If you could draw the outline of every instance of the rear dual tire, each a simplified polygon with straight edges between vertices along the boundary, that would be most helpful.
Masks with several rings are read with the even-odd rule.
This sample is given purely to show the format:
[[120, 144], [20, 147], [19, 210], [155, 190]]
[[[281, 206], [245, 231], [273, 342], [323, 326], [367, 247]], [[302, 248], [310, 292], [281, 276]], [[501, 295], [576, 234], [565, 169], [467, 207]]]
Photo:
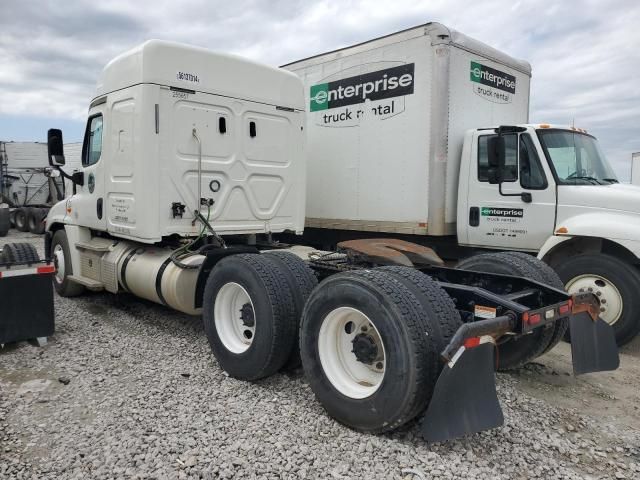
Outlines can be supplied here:
[[308, 294], [306, 289], [296, 287], [295, 270], [307, 284], [314, 282], [307, 276], [314, 273], [301, 270], [308, 267], [300, 260], [282, 255], [236, 254], [220, 260], [211, 272], [205, 287], [203, 305], [203, 317], [205, 329], [211, 348], [221, 368], [234, 378], [253, 381], [271, 375], [286, 365], [295, 356], [299, 322], [302, 306]]
[[408, 269], [382, 269], [362, 270], [334, 275], [325, 280], [313, 291], [305, 307], [302, 320], [300, 346], [303, 367], [311, 388], [330, 416], [356, 430], [372, 433], [391, 431], [416, 418], [427, 406], [432, 396], [442, 365], [439, 354], [443, 348], [443, 322], [459, 325], [460, 319], [453, 303], [437, 285], [418, 272], [418, 283], [409, 277]]
[[20, 207], [15, 210], [14, 217], [14, 224], [17, 231], [24, 232], [29, 232], [28, 221], [28, 215], [29, 209], [25, 207]]
[[271, 252], [263, 254], [238, 254], [221, 259], [210, 274], [204, 291], [203, 318], [208, 340], [219, 365], [232, 377], [244, 380], [257, 380], [273, 374], [295, 358], [299, 324], [299, 349], [306, 377], [315, 395], [330, 415], [345, 425], [363, 432], [383, 432], [395, 429], [417, 417], [429, 403], [442, 366], [439, 354], [450, 337], [462, 322], [452, 301], [438, 285], [420, 272], [405, 267], [392, 267], [335, 274], [318, 285], [311, 269], [301, 260], [287, 252]]
[[28, 231], [34, 234], [43, 234], [45, 230], [45, 226], [44, 221], [48, 213], [48, 209], [42, 208], [30, 208], [27, 212], [27, 223]]
[[[500, 371], [508, 371], [518, 369], [553, 348], [562, 338], [568, 326], [568, 321], [562, 320], [551, 325], [539, 328], [526, 335], [504, 339], [500, 339], [496, 351], [496, 369]], [[554, 272], [542, 262], [524, 253], [512, 252], [502, 252], [477, 255], [464, 260], [457, 265], [459, 269], [519, 276], [531, 279], [564, 290], [562, 283]]]

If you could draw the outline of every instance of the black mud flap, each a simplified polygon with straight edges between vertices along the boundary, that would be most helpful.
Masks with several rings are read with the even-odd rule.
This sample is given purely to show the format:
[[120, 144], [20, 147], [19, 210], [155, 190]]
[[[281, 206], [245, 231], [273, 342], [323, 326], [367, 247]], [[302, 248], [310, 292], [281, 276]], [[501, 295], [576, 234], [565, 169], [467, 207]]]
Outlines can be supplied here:
[[575, 375], [601, 371], [609, 371], [617, 369], [619, 365], [619, 357], [613, 328], [599, 317], [595, 322], [588, 313], [580, 313], [570, 317], [570, 326], [573, 368]]
[[481, 431], [501, 426], [504, 421], [503, 414], [496, 393], [494, 365], [494, 343], [485, 343], [473, 348], [464, 350], [452, 367], [445, 365], [437, 381], [434, 394], [421, 424], [422, 436], [429, 442], [445, 441]]

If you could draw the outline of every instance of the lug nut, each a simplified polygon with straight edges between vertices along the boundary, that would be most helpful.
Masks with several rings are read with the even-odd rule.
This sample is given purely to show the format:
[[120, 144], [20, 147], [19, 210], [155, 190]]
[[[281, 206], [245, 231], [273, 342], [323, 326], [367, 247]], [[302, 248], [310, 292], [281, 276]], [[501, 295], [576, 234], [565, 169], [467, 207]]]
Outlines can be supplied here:
[[593, 292], [593, 288], [591, 287], [589, 287], [588, 290], [589, 292]]
[[605, 312], [607, 310], [603, 307], [601, 307], [600, 310], [601, 312]]
[[602, 300], [601, 298], [601, 304], [606, 304], [607, 302], [607, 300], [603, 298]]
[[600, 297], [602, 294], [599, 290], [598, 292], [597, 290], [596, 295]]

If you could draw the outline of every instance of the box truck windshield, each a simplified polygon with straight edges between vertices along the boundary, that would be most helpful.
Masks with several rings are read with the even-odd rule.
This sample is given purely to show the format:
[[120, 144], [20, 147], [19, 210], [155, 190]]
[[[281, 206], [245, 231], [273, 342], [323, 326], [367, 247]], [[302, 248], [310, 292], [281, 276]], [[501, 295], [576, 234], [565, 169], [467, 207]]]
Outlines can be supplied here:
[[559, 184], [590, 184], [597, 185], [618, 183], [616, 176], [594, 137], [581, 133], [564, 130], [539, 130], [538, 133], [546, 155], [555, 171]]

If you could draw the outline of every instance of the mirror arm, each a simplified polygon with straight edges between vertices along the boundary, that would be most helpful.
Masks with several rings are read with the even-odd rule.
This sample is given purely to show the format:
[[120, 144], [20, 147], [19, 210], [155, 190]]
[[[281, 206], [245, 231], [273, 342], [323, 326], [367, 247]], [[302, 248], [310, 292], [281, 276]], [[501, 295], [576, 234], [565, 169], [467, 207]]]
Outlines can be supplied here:
[[531, 193], [527, 192], [515, 193], [504, 193], [502, 190], [502, 182], [498, 183], [499, 189], [499, 193], [501, 196], [508, 197], [516, 197], [516, 196], [521, 198], [523, 202], [527, 203], [531, 203], [532, 202], [532, 198]]

